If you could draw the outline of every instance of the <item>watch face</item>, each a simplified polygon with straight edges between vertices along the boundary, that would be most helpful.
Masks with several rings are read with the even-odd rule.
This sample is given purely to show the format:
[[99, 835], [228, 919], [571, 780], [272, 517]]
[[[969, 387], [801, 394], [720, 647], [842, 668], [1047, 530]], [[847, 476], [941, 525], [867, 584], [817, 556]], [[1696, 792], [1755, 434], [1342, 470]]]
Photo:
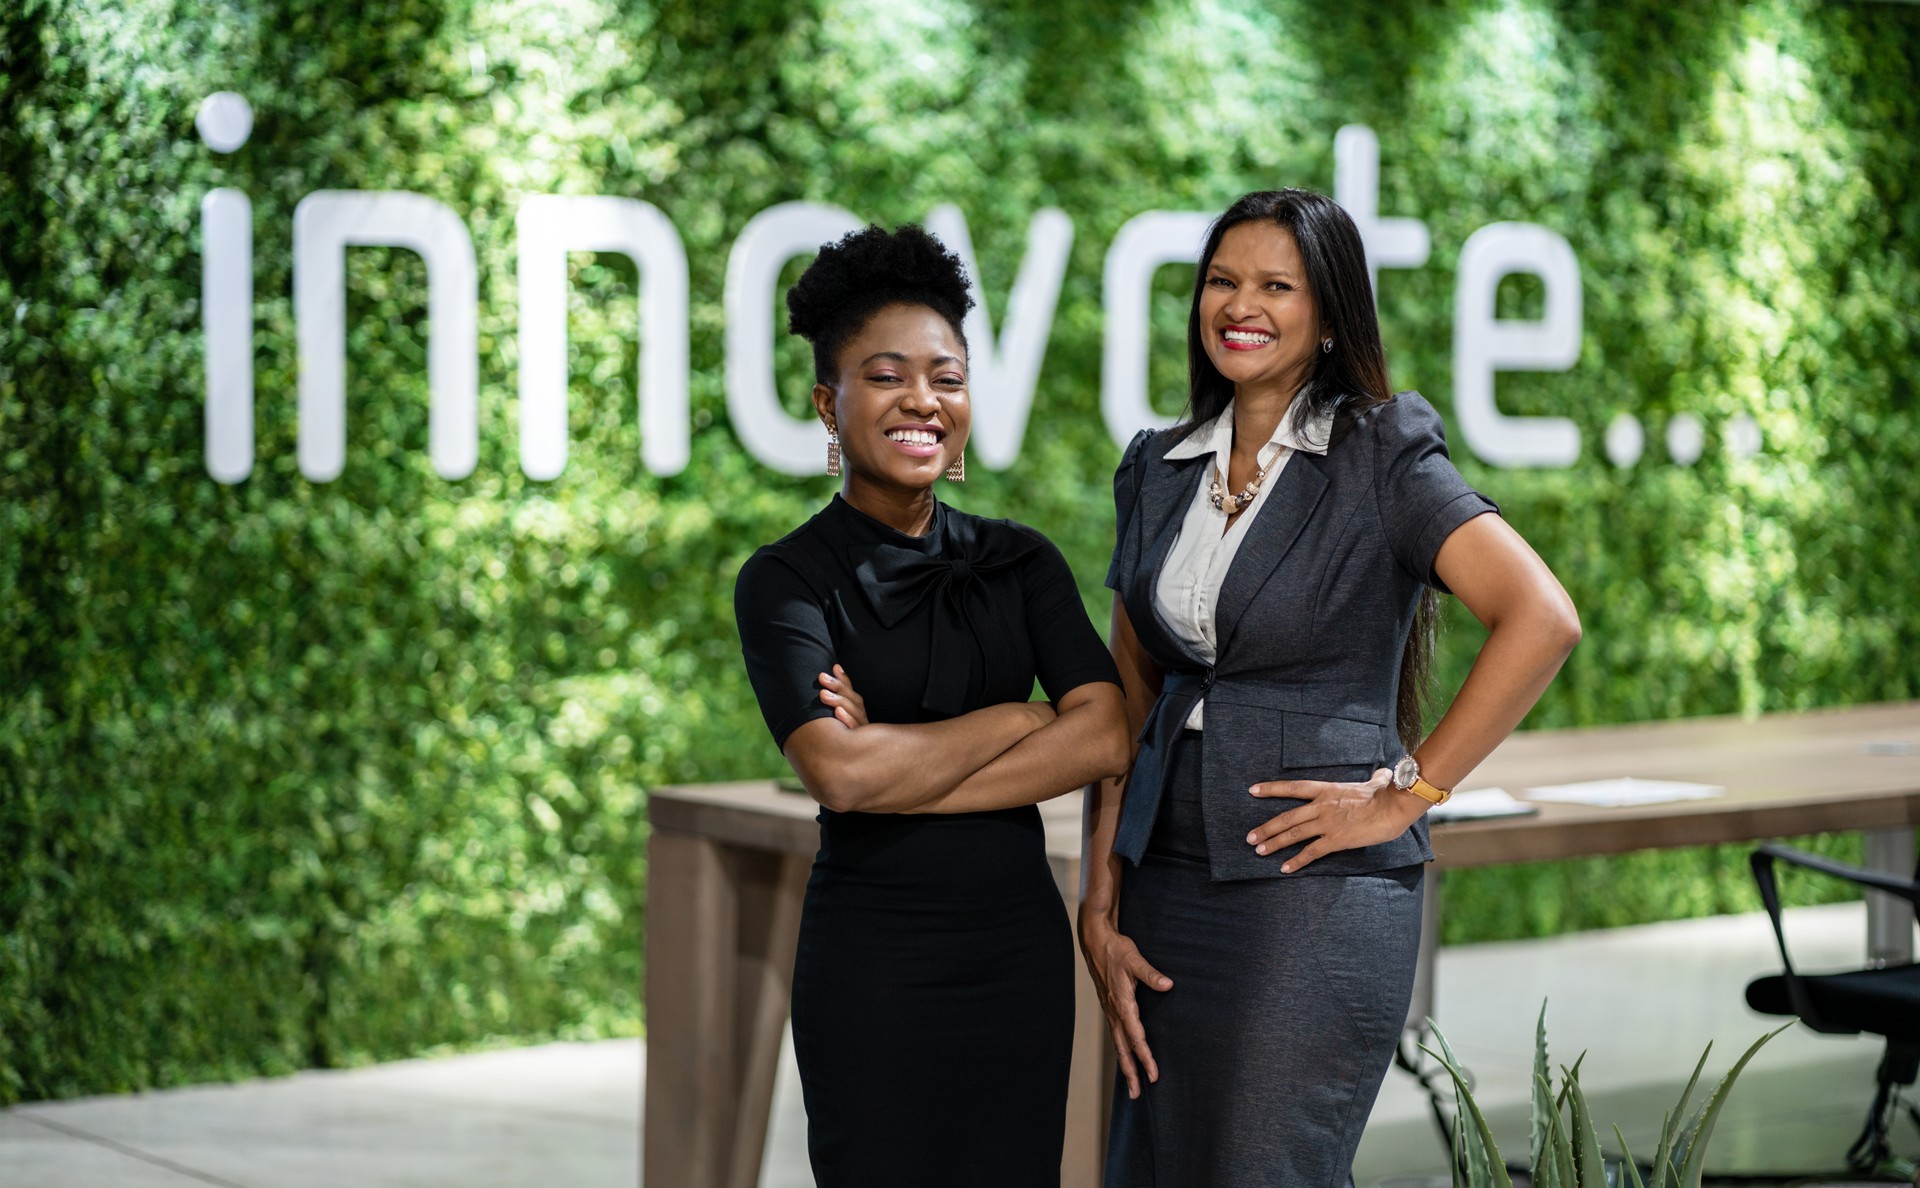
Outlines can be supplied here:
[[1402, 790], [1410, 788], [1419, 775], [1419, 766], [1412, 756], [1405, 756], [1394, 767], [1392, 777], [1394, 784]]

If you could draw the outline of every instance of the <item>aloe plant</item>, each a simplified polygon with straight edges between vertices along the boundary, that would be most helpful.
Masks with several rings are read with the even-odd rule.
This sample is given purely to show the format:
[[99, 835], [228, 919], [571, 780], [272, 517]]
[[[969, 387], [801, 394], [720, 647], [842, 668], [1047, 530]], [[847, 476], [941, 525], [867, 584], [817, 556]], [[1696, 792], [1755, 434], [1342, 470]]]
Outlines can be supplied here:
[[[1529, 1135], [1531, 1182], [1536, 1188], [1673, 1188], [1701, 1188], [1707, 1144], [1733, 1082], [1761, 1047], [1791, 1024], [1762, 1035], [1744, 1053], [1705, 1100], [1689, 1114], [1689, 1107], [1712, 1045], [1703, 1052], [1677, 1104], [1666, 1113], [1649, 1175], [1644, 1177], [1617, 1125], [1612, 1128], [1620, 1149], [1619, 1180], [1610, 1182], [1596, 1127], [1578, 1078], [1584, 1055], [1570, 1067], [1561, 1066], [1559, 1089], [1553, 1088], [1547, 1042], [1545, 1003], [1537, 1023]], [[1427, 1020], [1439, 1051], [1423, 1046], [1451, 1075], [1456, 1093], [1453, 1139], [1455, 1188], [1513, 1188], [1509, 1171], [1462, 1069], [1440, 1029]]]

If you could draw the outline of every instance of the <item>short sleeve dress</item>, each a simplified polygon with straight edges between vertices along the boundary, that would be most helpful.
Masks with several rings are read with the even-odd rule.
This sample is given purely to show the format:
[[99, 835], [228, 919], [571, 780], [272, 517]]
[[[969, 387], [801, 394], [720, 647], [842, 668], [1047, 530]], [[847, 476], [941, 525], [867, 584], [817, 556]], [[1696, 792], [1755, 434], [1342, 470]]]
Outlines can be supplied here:
[[[1073, 1018], [1071, 929], [1047, 862], [1039, 811], [1030, 806], [982, 813], [906, 815], [819, 811], [820, 839], [803, 910], [793, 989], [793, 1037], [808, 1115], [810, 1160], [820, 1188], [1058, 1185]], [[768, 728], [779, 746], [805, 722], [832, 714], [819, 700], [817, 675], [840, 663], [877, 723], [928, 723], [1031, 696], [1036, 680], [1052, 700], [1090, 681], [1119, 682], [1115, 666], [1085, 612], [1069, 567], [1051, 543], [1030, 528], [937, 507], [929, 533], [910, 537], [872, 519], [837, 497], [801, 528], [750, 557], [736, 581], [735, 608], [747, 670]]]

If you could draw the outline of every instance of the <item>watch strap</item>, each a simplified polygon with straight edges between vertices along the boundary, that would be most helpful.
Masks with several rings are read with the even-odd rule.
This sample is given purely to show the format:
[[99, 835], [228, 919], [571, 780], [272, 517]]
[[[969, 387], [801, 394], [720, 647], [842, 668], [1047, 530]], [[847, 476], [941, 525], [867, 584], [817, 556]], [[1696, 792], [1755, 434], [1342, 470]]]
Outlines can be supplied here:
[[1407, 790], [1436, 806], [1446, 803], [1452, 796], [1452, 790], [1439, 788], [1421, 777], [1416, 777]]

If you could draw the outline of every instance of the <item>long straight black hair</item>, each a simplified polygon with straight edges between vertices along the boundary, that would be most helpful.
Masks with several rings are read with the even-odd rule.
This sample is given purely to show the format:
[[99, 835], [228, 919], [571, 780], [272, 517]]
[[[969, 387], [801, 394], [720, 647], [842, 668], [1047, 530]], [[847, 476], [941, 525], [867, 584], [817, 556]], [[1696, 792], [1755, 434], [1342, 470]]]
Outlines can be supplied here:
[[[1189, 383], [1188, 424], [1200, 425], [1224, 413], [1234, 394], [1233, 383], [1218, 371], [1205, 349], [1207, 328], [1202, 325], [1201, 306], [1208, 270], [1226, 232], [1242, 224], [1265, 221], [1291, 233], [1304, 266], [1306, 285], [1332, 349], [1313, 353], [1312, 369], [1287, 413], [1297, 426], [1317, 417], [1331, 416], [1336, 444], [1361, 412], [1391, 399], [1392, 395], [1363, 242], [1350, 216], [1328, 196], [1292, 188], [1249, 193], [1237, 200], [1211, 225], [1198, 262], [1188, 328]], [[1396, 712], [1396, 730], [1405, 749], [1411, 753], [1422, 739], [1437, 615], [1437, 596], [1428, 588], [1420, 597], [1401, 663]]]

